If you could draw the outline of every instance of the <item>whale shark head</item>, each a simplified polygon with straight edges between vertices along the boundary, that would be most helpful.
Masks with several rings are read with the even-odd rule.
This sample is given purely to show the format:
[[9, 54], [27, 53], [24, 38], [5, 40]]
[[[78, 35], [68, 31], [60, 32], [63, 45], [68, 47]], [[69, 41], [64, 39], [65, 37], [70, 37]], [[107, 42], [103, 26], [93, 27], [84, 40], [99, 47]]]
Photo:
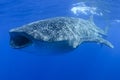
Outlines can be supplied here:
[[55, 55], [67, 53], [73, 51], [74, 49], [73, 47], [69, 46], [67, 41], [54, 42], [50, 42], [39, 40], [33, 39], [35, 38], [31, 36], [25, 32], [22, 32], [14, 30], [15, 31], [11, 31], [9, 32], [10, 36], [10, 46], [15, 49], [30, 53], [33, 53], [39, 55], [49, 55], [53, 54], [51, 55], [55, 54]]
[[8, 33], [10, 34], [10, 46], [13, 48], [19, 48], [17, 49], [22, 48], [23, 48], [28, 46], [33, 43], [31, 37], [24, 32], [12, 32]]

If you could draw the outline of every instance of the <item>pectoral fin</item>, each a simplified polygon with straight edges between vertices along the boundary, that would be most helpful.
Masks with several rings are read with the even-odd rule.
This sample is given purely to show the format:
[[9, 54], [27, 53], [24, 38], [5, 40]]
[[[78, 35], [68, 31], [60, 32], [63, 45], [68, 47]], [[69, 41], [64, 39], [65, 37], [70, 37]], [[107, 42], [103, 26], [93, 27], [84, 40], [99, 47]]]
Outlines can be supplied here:
[[103, 44], [111, 48], [115, 48], [114, 47], [110, 42], [106, 40], [101, 37], [92, 38], [88, 37], [90, 38], [86, 37], [88, 38], [83, 38], [82, 41], [85, 42], [94, 42], [98, 43]]
[[101, 44], [103, 44], [111, 48], [114, 48], [114, 46], [108, 41], [102, 38], [97, 38], [96, 41], [97, 42]]

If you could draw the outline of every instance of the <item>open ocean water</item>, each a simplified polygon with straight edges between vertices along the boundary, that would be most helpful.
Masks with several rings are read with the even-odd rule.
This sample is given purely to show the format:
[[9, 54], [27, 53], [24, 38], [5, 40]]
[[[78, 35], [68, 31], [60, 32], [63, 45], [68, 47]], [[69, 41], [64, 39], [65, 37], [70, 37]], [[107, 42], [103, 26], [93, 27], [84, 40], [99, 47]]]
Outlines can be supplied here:
[[[120, 0], [0, 0], [0, 53], [0, 80], [120, 80]], [[109, 35], [105, 38], [108, 40], [113, 44], [115, 48], [112, 49], [103, 45], [98, 44], [94, 43], [85, 43], [81, 45], [80, 45], [78, 49], [72, 52], [60, 55], [45, 56], [41, 56], [35, 55], [33, 52], [32, 54], [28, 52], [12, 49], [9, 44], [10, 37], [9, 36], [9, 30], [16, 27], [38, 20], [48, 18], [62, 16], [75, 17], [79, 17], [85, 19], [89, 19], [90, 15], [93, 15], [95, 24], [104, 30], [107, 25], [109, 28], [107, 34]]]

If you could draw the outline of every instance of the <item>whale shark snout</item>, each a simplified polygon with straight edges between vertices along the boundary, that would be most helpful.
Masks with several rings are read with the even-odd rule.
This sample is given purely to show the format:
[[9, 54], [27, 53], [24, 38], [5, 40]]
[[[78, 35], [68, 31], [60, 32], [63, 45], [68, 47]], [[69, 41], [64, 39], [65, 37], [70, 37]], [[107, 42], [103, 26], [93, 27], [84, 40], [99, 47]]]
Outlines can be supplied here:
[[32, 40], [30, 39], [28, 35], [23, 32], [10, 32], [10, 46], [13, 48], [23, 48], [31, 44], [32, 44]]

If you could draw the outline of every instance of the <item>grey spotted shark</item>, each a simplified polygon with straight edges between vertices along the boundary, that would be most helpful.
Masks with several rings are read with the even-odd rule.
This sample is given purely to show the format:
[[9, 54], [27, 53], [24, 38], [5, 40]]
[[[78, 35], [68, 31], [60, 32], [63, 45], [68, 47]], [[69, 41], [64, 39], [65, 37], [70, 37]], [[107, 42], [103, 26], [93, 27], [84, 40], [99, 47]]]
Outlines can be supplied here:
[[9, 31], [10, 37], [10, 44], [12, 48], [20, 49], [23, 48], [30, 46], [30, 45], [39, 47], [39, 48], [47, 50], [47, 48], [55, 50], [56, 49], [62, 50], [69, 49], [74, 49], [81, 45], [82, 43], [89, 42], [93, 42], [106, 45], [107, 46], [111, 48], [114, 48], [114, 46], [107, 40], [102, 37], [106, 35], [107, 35], [105, 31], [95, 25], [95, 24], [92, 17], [88, 20], [82, 19], [83, 18], [67, 17], [53, 17], [55, 18], [50, 18], [37, 21], [24, 25], [23, 26], [12, 29]]

